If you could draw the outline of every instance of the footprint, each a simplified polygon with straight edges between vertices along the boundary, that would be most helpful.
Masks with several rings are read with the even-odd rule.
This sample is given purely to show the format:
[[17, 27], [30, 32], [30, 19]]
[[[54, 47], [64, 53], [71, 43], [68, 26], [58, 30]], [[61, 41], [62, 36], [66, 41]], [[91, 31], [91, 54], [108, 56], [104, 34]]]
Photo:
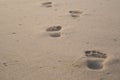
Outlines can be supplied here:
[[46, 29], [46, 30], [48, 33], [50, 37], [54, 37], [55, 39], [57, 37], [61, 37], [61, 32], [59, 31], [63, 28], [60, 26], [53, 26]]
[[5, 67], [8, 66], [7, 63], [4, 62], [3, 64]]
[[82, 11], [72, 10], [74, 11], [69, 11], [70, 15], [73, 17], [80, 17], [80, 14], [84, 13]]
[[98, 51], [92, 50], [90, 51], [85, 51], [85, 56], [87, 57], [86, 64], [89, 69], [95, 70], [99, 70], [104, 68], [104, 64], [105, 60], [107, 57], [108, 56], [104, 53]]
[[52, 2], [45, 2], [41, 4], [43, 5], [41, 6], [48, 7], [52, 7]]
[[59, 31], [63, 28], [60, 26], [54, 26], [47, 28], [46, 31], [50, 32], [55, 31]]

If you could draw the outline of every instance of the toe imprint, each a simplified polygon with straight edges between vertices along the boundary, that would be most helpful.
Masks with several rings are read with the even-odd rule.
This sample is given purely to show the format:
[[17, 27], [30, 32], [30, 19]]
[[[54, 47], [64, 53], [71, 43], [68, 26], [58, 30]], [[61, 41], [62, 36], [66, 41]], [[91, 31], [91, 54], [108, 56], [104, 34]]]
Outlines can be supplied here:
[[50, 32], [51, 31], [59, 31], [63, 28], [60, 26], [53, 26], [48, 28], [45, 30]]
[[85, 55], [88, 57], [101, 58], [107, 58], [107, 55], [104, 53], [98, 51], [92, 50], [90, 51], [85, 51]]
[[82, 14], [84, 12], [75, 10], [73, 11], [69, 11], [70, 15], [73, 17], [79, 17], [81, 13]]
[[52, 7], [52, 2], [45, 2], [41, 4], [43, 5], [41, 6], [48, 7]]
[[72, 11], [69, 11], [69, 13], [74, 14], [82, 14], [84, 12], [80, 11], [74, 11], [76, 10]]

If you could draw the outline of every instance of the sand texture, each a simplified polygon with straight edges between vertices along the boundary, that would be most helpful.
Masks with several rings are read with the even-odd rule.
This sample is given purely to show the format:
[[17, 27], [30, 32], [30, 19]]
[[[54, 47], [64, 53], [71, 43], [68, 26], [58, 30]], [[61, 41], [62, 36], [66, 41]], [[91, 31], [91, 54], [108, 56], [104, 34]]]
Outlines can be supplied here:
[[120, 0], [0, 0], [0, 80], [120, 80]]

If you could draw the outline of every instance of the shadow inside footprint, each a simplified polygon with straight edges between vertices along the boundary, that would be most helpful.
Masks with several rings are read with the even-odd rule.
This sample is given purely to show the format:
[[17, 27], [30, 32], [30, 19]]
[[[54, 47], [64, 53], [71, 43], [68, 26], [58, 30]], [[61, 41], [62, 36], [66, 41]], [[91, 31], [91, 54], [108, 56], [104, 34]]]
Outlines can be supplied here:
[[63, 28], [60, 26], [54, 26], [47, 28], [46, 31], [50, 32], [55, 31], [59, 31]]
[[71, 16], [75, 18], [76, 17], [80, 17], [80, 16], [75, 14], [71, 14]]
[[86, 64], [87, 62], [87, 66], [89, 69], [98, 70], [103, 68], [103, 61], [99, 60], [87, 60]]
[[61, 33], [50, 33], [49, 36], [51, 37], [55, 37], [53, 38], [57, 37], [61, 37]]

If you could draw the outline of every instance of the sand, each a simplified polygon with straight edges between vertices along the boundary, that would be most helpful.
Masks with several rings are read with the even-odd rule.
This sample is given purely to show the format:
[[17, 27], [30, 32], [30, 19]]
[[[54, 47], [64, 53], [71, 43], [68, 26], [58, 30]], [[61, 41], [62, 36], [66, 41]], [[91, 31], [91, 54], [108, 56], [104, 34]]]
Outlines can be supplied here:
[[120, 80], [120, 22], [119, 24], [120, 18], [120, 0], [0, 0], [0, 80]]

